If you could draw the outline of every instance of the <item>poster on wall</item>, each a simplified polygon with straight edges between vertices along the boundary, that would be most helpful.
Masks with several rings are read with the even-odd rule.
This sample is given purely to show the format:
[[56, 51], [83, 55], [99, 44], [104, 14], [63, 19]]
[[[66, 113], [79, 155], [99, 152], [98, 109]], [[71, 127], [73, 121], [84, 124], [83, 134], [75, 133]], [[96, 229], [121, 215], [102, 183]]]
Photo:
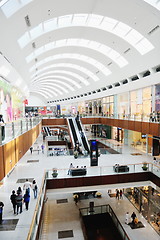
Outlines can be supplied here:
[[20, 96], [21, 96], [18, 90], [9, 84], [7, 81], [0, 77], [0, 114], [4, 115], [3, 116], [3, 118], [6, 123], [17, 119], [21, 117], [23, 112], [23, 102]]
[[157, 86], [156, 84], [155, 95], [155, 109], [157, 112], [160, 111], [160, 84], [158, 84]]
[[3, 116], [3, 118], [5, 122], [12, 121], [12, 106], [11, 91], [11, 87], [9, 83], [1, 78], [0, 79], [0, 114], [4, 115]]

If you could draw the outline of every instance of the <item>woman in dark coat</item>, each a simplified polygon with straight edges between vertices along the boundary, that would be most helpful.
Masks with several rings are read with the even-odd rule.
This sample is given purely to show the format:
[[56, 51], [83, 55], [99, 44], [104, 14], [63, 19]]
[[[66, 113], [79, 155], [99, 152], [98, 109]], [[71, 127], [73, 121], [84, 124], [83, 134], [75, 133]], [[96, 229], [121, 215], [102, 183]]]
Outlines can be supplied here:
[[26, 209], [27, 211], [28, 209], [28, 208], [30, 200], [30, 195], [28, 189], [26, 189], [26, 192], [23, 197]]

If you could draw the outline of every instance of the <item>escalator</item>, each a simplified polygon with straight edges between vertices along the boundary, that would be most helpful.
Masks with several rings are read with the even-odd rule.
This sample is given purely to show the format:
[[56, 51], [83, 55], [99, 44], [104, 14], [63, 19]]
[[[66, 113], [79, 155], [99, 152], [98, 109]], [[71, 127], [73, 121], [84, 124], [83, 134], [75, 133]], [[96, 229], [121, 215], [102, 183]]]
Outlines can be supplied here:
[[46, 134], [46, 136], [51, 136], [51, 133], [49, 127], [43, 127], [44, 131]]
[[80, 121], [76, 119], [77, 126], [80, 133], [81, 132], [83, 135], [81, 137], [82, 142], [85, 150], [89, 153], [90, 149], [89, 151], [89, 147], [88, 140], [87, 141], [85, 134], [84, 136], [84, 132], [81, 125]]
[[50, 128], [48, 127], [47, 126], [48, 136], [51, 136]]
[[77, 141], [78, 143], [78, 138], [76, 132], [75, 127], [73, 123], [73, 121], [70, 117], [68, 120], [69, 126], [70, 124], [70, 129], [72, 133], [73, 139], [72, 139], [74, 147], [76, 144]]

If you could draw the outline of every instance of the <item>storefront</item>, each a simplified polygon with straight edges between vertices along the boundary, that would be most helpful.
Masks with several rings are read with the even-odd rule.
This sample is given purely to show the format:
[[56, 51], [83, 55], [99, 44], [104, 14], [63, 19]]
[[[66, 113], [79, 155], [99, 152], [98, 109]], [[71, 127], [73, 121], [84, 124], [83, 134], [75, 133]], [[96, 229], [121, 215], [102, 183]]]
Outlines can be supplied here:
[[139, 212], [141, 212], [143, 216], [152, 226], [158, 233], [159, 235], [160, 233], [160, 192], [157, 190], [149, 186], [145, 186], [141, 187], [137, 187], [124, 189], [124, 193], [125, 195], [136, 208]]

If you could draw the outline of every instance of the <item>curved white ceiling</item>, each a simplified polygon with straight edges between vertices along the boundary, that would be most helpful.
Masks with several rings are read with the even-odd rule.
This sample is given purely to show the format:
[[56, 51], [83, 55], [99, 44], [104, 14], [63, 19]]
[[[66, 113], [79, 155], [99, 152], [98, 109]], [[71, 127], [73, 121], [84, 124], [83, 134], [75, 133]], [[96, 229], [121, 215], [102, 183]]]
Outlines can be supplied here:
[[23, 36], [21, 36], [18, 40], [18, 42], [21, 48], [25, 47], [28, 44], [32, 41], [41, 36], [51, 31], [54, 31], [61, 28], [71, 27], [75, 27], [79, 26], [97, 28], [111, 33], [114, 34], [123, 39], [134, 47], [137, 51], [143, 55], [152, 50], [154, 47], [143, 35], [128, 25], [115, 19], [99, 15], [93, 14], [72, 14], [70, 15], [62, 16], [48, 20], [38, 24], [37, 26], [29, 31], [25, 32]]
[[[160, 47], [159, 42], [160, 38], [159, 23], [160, 14], [155, 8], [159, 9], [160, 1], [142, 0], [131, 1], [121, 0], [88, 0], [90, 1], [83, 0], [79, 1], [71, 0], [52, 0], [11, 0], [7, 1], [3, 0], [0, 3], [0, 23], [1, 37], [0, 50], [2, 54], [15, 68], [26, 83], [30, 90], [31, 95], [34, 94], [42, 99], [55, 100], [78, 94], [79, 95], [87, 92], [91, 92], [107, 85], [112, 85], [160, 64], [159, 57]], [[16, 80], [15, 85], [19, 83]]]
[[37, 49], [29, 55], [26, 58], [26, 62], [28, 63], [32, 61], [36, 58], [42, 54], [43, 54], [48, 51], [50, 51], [57, 48], [74, 46], [78, 47], [82, 47], [91, 49], [99, 52], [103, 54], [107, 57], [113, 60], [119, 67], [123, 67], [127, 65], [128, 64], [127, 60], [116, 51], [105, 45], [95, 41], [91, 41], [87, 39], [64, 39], [52, 42], [51, 42]]
[[36, 71], [36, 69], [40, 67], [44, 64], [48, 63], [55, 60], [59, 60], [70, 59], [84, 61], [82, 62], [88, 63], [92, 65], [100, 71], [106, 76], [107, 76], [112, 73], [111, 72], [107, 67], [95, 59], [92, 58], [88, 56], [74, 53], [66, 53], [62, 54], [59, 54], [45, 58], [37, 63], [28, 70], [31, 72]]

